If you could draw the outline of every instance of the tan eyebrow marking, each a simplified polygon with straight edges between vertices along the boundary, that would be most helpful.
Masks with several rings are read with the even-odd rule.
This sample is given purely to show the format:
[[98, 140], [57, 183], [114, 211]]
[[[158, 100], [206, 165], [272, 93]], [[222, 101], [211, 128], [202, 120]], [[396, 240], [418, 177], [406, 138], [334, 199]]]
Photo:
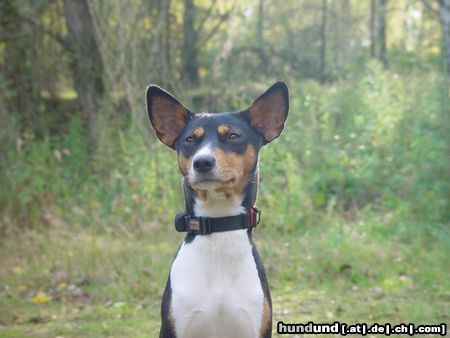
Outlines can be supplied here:
[[204, 129], [201, 127], [196, 128], [193, 132], [193, 135], [197, 138], [201, 138], [204, 134]]
[[229, 127], [223, 124], [218, 127], [218, 133], [223, 136], [224, 136], [229, 133], [230, 129]]

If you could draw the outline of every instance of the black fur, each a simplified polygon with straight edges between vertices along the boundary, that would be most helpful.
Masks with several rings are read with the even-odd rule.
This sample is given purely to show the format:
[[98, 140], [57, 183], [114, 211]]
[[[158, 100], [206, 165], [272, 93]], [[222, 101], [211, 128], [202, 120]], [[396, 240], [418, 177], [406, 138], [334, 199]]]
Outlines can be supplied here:
[[[258, 155], [264, 140], [250, 125], [248, 121], [245, 117], [246, 111], [238, 112], [202, 115], [195, 115], [177, 139], [175, 143], [175, 148], [187, 158], [193, 156], [197, 149], [210, 142], [212, 148], [219, 148], [226, 152], [232, 151], [239, 154], [244, 153], [248, 145], [252, 145]], [[258, 176], [257, 169], [257, 158], [256, 160], [251, 178], [244, 191], [243, 206], [248, 209], [254, 206], [256, 200], [257, 190], [257, 180]], [[219, 135], [217, 135], [217, 127], [224, 124], [239, 132], [243, 137], [239, 144], [234, 143], [232, 144], [228, 143]], [[188, 213], [194, 215], [195, 192], [186, 179], [183, 179], [183, 189], [185, 197], [185, 208]], [[190, 135], [197, 127], [202, 127], [205, 131], [205, 136], [200, 139], [197, 143], [189, 144], [185, 142], [186, 137]], [[191, 243], [195, 238], [196, 234], [188, 234], [183, 241], [187, 244]]]
[[[189, 113], [185, 120], [186, 126], [175, 141], [173, 147], [186, 158], [190, 157], [204, 144], [210, 143], [213, 148], [219, 148], [226, 152], [234, 152], [239, 154], [243, 154], [249, 144], [252, 145], [258, 155], [262, 146], [268, 143], [264, 136], [257, 131], [253, 126], [250, 118], [249, 109], [237, 112], [229, 112], [217, 114], [195, 114]], [[257, 166], [258, 160], [257, 158], [253, 170], [253, 174], [244, 192], [243, 206], [248, 209], [252, 207], [256, 201], [258, 178]], [[286, 119], [289, 108], [289, 96], [288, 89], [285, 83], [281, 82], [277, 82], [259, 97], [255, 102], [264, 99], [276, 91], [281, 92], [283, 97], [286, 111], [284, 113]], [[237, 130], [243, 137], [240, 143], [229, 143], [216, 132], [218, 126], [223, 124], [229, 126], [233, 133], [233, 129]], [[193, 210], [194, 198], [194, 190], [190, 187], [188, 181], [183, 180], [184, 188], [186, 208], [187, 212], [194, 214]], [[204, 128], [204, 136], [199, 139], [194, 143], [186, 143], [186, 136], [190, 136], [197, 127]], [[187, 242], [191, 242], [193, 238], [189, 237]], [[176, 99], [165, 92], [172, 99]]]
[[[253, 129], [244, 116], [245, 112], [233, 112], [231, 113], [225, 113], [206, 115], [195, 115], [190, 121], [175, 142], [175, 148], [186, 157], [190, 157], [204, 144], [210, 143], [213, 148], [219, 148], [226, 152], [234, 152], [240, 154], [244, 153], [249, 143], [254, 147], [258, 153], [263, 143], [262, 136]], [[238, 143], [229, 143], [216, 132], [219, 125], [223, 124], [229, 126], [231, 130], [236, 129], [242, 136], [242, 140]], [[196, 142], [190, 144], [185, 142], [186, 137], [190, 135], [197, 127], [202, 127], [205, 131], [205, 136], [200, 139]]]
[[[177, 150], [178, 154], [190, 159], [202, 145], [210, 144], [213, 149], [219, 148], [226, 152], [233, 152], [239, 154], [244, 154], [249, 144], [253, 147], [256, 154], [255, 163], [249, 181], [244, 189], [242, 206], [247, 209], [253, 207], [256, 200], [258, 184], [258, 158], [261, 147], [280, 135], [267, 134], [264, 128], [253, 127], [249, 110], [216, 114], [193, 114], [187, 108], [184, 117], [184, 128], [169, 147]], [[272, 325], [272, 303], [266, 273], [260, 256], [254, 243], [251, 230], [248, 230], [248, 237], [252, 247], [252, 254], [256, 265], [264, 296], [269, 305], [270, 317], [269, 324], [261, 334], [263, 338], [270, 338]], [[162, 320], [160, 338], [176, 338], [175, 330], [170, 316], [172, 291], [170, 277], [170, 273], [163, 296], [161, 311]], [[174, 103], [179, 103], [175, 97], [158, 87], [152, 86], [147, 89], [147, 98], [148, 116], [153, 124], [151, 107], [154, 96], [160, 96]], [[255, 102], [266, 97], [275, 91], [281, 92], [284, 99], [285, 109], [284, 113], [286, 119], [289, 106], [289, 96], [287, 87], [283, 82], [278, 82], [261, 95]], [[185, 209], [189, 214], [194, 215], [195, 191], [189, 184], [188, 180], [183, 178], [183, 189], [185, 200]], [[242, 136], [237, 141], [230, 142], [227, 137], [219, 134], [217, 130], [220, 125], [225, 125], [230, 128], [231, 133], [235, 132]], [[195, 129], [200, 127], [204, 129], [204, 134], [193, 142], [188, 142], [186, 138], [192, 135]], [[193, 234], [187, 234], [184, 239], [183, 244], [192, 243], [197, 236]], [[284, 126], [280, 125], [280, 132]], [[269, 135], [268, 140], [264, 134]], [[158, 130], [156, 135], [160, 137]]]
[[254, 258], [258, 273], [259, 278], [264, 295], [268, 302], [269, 306], [270, 316], [269, 315], [270, 320], [269, 324], [266, 328], [261, 337], [264, 338], [270, 338], [272, 335], [271, 329], [272, 327], [272, 303], [270, 291], [268, 281], [262, 259], [253, 240], [252, 234], [250, 229], [248, 232], [249, 240], [252, 246], [252, 254]]
[[176, 338], [175, 329], [172, 324], [173, 324], [170, 319], [171, 301], [171, 297], [172, 291], [170, 281], [170, 273], [167, 281], [165, 290], [164, 291], [162, 299], [161, 312], [161, 317], [162, 321], [160, 331], [160, 338]]

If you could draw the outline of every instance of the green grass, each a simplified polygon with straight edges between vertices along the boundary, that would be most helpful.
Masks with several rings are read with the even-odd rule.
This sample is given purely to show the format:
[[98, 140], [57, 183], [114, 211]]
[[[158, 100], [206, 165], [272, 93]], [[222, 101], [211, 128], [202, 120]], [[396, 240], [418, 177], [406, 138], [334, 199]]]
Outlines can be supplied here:
[[[0, 337], [156, 337], [158, 332], [160, 300], [171, 261], [181, 237], [174, 230], [148, 225], [147, 230], [138, 234], [131, 232], [95, 233], [86, 229], [71, 229], [66, 224], [58, 228], [39, 232], [29, 231], [19, 236], [9, 235], [0, 245], [2, 264], [0, 268]], [[389, 237], [379, 235], [380, 221], [385, 227], [396, 226], [371, 214], [358, 220], [348, 221], [336, 218], [299, 231], [282, 231], [263, 226], [257, 230], [255, 236], [265, 261], [271, 286], [274, 306], [274, 324], [279, 320], [286, 322], [345, 322], [349, 324], [363, 322], [393, 323], [410, 322], [417, 324], [449, 322], [450, 300], [449, 248], [446, 242], [431, 235], [423, 234], [415, 238], [397, 234]], [[48, 302], [36, 305], [32, 298], [42, 291], [53, 298]]]

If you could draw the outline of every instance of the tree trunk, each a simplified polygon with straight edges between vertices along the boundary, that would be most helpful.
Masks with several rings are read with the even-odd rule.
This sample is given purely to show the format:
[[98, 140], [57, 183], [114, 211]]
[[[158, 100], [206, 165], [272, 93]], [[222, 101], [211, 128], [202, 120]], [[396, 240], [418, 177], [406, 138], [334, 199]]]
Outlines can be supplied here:
[[327, 0], [322, 0], [322, 16], [320, 34], [320, 62], [319, 69], [320, 83], [324, 83], [325, 82], [326, 52], [326, 27], [327, 21], [326, 23], [327, 15]]
[[77, 100], [81, 110], [87, 121], [87, 127], [89, 139], [91, 146], [95, 145], [96, 133], [96, 115], [101, 100], [104, 93], [103, 72], [103, 64], [99, 48], [95, 39], [94, 32], [94, 28], [91, 13], [89, 9], [88, 0], [64, 0], [64, 12], [66, 23], [68, 30], [68, 42], [71, 50], [71, 63], [75, 89], [78, 95]]
[[379, 15], [379, 33], [378, 35], [380, 48], [379, 55], [379, 59], [382, 63], [385, 68], [387, 67], [388, 61], [387, 63], [386, 46], [386, 8], [387, 0], [380, 0]]
[[258, 49], [259, 49], [261, 66], [261, 70], [263, 71], [265, 70], [267, 65], [266, 62], [265, 46], [264, 35], [264, 0], [259, 0], [258, 15], [257, 37]]
[[171, 5], [171, 0], [165, 0], [163, 8], [164, 12], [165, 24], [165, 30], [164, 49], [165, 53], [164, 58], [165, 62], [164, 62], [166, 69], [164, 76], [165, 87], [172, 91], [172, 85], [173, 77], [171, 57], [171, 13], [170, 9]]
[[375, 30], [376, 6], [376, 0], [371, 0], [370, 15], [369, 29], [370, 31], [370, 54], [371, 58], [375, 58], [376, 56], [376, 37]]
[[439, 12], [441, 21], [443, 37], [443, 53], [444, 68], [446, 76], [450, 79], [450, 0], [440, 0], [440, 5]]
[[198, 85], [199, 76], [198, 72], [197, 49], [197, 33], [195, 32], [194, 23], [195, 9], [194, 0], [184, 0], [184, 10], [183, 33], [184, 31], [183, 40], [183, 44], [182, 55], [183, 59], [182, 74], [183, 79], [187, 85], [192, 86]]
[[4, 74], [8, 82], [13, 95], [5, 101], [6, 107], [10, 113], [14, 113], [20, 116], [21, 127], [32, 126], [36, 131], [37, 127], [33, 122], [36, 112], [39, 106], [38, 101], [38, 91], [33, 84], [33, 78], [31, 69], [32, 65], [32, 56], [29, 52], [33, 50], [33, 45], [30, 45], [22, 26], [22, 21], [18, 19], [19, 15], [18, 7], [15, 0], [6, 0], [0, 4], [0, 11], [2, 14], [0, 21], [1, 35], [5, 37], [4, 64]]

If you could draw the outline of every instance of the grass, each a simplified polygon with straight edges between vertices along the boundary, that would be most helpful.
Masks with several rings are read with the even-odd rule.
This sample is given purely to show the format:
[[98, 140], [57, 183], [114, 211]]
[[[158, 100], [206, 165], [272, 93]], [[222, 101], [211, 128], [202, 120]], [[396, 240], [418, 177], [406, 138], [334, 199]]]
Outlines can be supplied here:
[[[144, 232], [136, 233], [121, 231], [108, 233], [70, 227], [61, 223], [60, 227], [42, 231], [29, 231], [18, 236], [10, 235], [0, 243], [2, 262], [0, 269], [0, 337], [156, 337], [158, 333], [160, 300], [171, 261], [181, 236], [170, 228], [148, 226]], [[263, 226], [256, 231], [255, 237], [262, 253], [269, 276], [274, 304], [274, 322], [343, 322], [351, 324], [360, 322], [433, 324], [449, 322], [450, 305], [449, 246], [445, 241], [425, 232], [406, 235], [395, 231], [388, 236], [380, 231], [380, 227], [391, 227], [396, 225], [372, 214], [350, 221], [334, 218], [317, 225], [284, 232]]]

